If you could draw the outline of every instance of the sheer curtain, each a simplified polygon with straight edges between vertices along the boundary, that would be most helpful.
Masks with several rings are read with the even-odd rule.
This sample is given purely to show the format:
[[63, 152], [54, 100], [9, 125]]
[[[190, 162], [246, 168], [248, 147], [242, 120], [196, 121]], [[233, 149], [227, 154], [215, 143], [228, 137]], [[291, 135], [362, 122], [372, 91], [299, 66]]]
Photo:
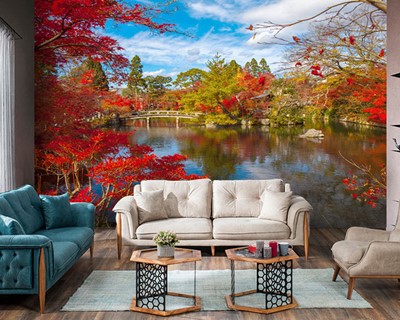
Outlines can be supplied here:
[[15, 127], [15, 54], [15, 50], [14, 45], [15, 35], [11, 28], [0, 18], [0, 192], [6, 191], [15, 188]]

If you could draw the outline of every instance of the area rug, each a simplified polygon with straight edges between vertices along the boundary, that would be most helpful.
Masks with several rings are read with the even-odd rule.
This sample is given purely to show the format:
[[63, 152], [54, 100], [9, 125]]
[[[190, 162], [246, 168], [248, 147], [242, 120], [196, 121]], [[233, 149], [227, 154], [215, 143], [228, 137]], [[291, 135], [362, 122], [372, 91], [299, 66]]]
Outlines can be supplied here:
[[[61, 311], [122, 311], [129, 310], [132, 299], [135, 295], [135, 271], [96, 271], [92, 272], [82, 285], [69, 300]], [[373, 307], [354, 290], [351, 301], [346, 298], [347, 290], [347, 284], [339, 276], [336, 282], [331, 281], [333, 269], [293, 269], [293, 290], [294, 296], [300, 308], [371, 308]], [[201, 297], [202, 310], [211, 311], [228, 310], [226, 305], [225, 296], [230, 293], [231, 274], [229, 270], [198, 270], [196, 280], [196, 294]], [[193, 271], [187, 271], [173, 270], [168, 273], [168, 291], [184, 293], [193, 295], [194, 275]], [[236, 292], [251, 290], [255, 288], [256, 274], [255, 270], [236, 270]], [[237, 304], [265, 307], [265, 301], [262, 294], [256, 294], [235, 300]], [[181, 298], [170, 297], [166, 300], [167, 309], [187, 306], [191, 304], [193, 300]]]

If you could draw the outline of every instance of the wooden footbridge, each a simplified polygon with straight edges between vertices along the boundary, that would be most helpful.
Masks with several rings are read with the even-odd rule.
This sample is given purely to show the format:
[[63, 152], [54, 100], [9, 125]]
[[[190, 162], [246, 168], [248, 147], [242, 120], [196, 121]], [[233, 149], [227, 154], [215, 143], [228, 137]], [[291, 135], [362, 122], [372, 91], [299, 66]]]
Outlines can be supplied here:
[[187, 113], [179, 111], [161, 110], [153, 110], [151, 111], [136, 112], [122, 118], [120, 120], [124, 123], [133, 121], [137, 120], [146, 119], [147, 123], [147, 127], [150, 127], [151, 119], [158, 118], [176, 118], [176, 126], [179, 127], [179, 119], [195, 119], [199, 117], [203, 113], [199, 112]]

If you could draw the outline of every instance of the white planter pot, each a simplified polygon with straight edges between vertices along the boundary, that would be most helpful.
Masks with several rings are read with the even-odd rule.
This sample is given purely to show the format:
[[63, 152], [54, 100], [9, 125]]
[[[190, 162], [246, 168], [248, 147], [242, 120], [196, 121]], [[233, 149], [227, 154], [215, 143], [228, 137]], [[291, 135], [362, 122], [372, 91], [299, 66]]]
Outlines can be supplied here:
[[157, 246], [157, 251], [158, 257], [163, 258], [169, 258], [174, 257], [174, 253], [175, 247], [173, 246]]

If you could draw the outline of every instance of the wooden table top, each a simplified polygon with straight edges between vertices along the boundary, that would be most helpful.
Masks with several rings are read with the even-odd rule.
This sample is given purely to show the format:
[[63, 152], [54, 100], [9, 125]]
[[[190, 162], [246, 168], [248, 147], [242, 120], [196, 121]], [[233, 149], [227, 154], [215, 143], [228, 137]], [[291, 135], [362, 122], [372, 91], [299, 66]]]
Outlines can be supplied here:
[[297, 259], [300, 257], [291, 249], [289, 249], [288, 254], [289, 255], [283, 256], [279, 256], [267, 259], [254, 257], [247, 257], [243, 255], [239, 254], [239, 252], [243, 250], [247, 250], [247, 247], [238, 247], [240, 248], [229, 249], [225, 250], [228, 259], [230, 260], [243, 261], [259, 263], [265, 264], [269, 264], [278, 262], [292, 260]]
[[159, 258], [157, 255], [157, 249], [156, 248], [152, 249], [137, 250], [133, 251], [130, 261], [135, 262], [147, 263], [148, 264], [167, 265], [180, 264], [189, 262], [200, 261], [201, 259], [201, 250], [196, 250], [181, 248], [175, 248], [175, 252], [174, 257], [168, 258]]

